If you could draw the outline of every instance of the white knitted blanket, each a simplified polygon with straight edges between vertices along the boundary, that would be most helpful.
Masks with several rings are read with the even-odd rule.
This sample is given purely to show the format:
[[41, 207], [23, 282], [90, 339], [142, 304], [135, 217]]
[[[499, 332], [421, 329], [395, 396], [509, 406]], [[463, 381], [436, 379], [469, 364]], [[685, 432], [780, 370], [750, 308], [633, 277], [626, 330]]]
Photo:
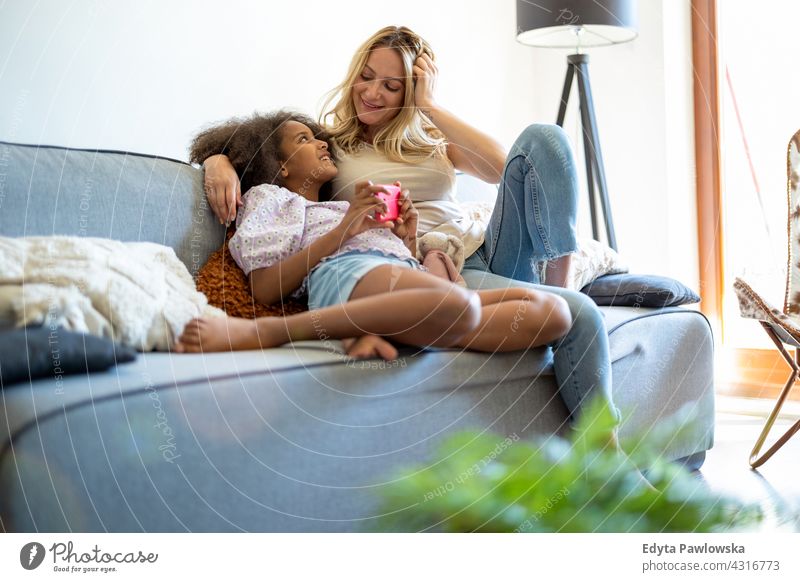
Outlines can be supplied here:
[[224, 315], [219, 309], [209, 306], [206, 297], [197, 291], [191, 275], [170, 247], [146, 242], [124, 242], [98, 238], [48, 236], [17, 238], [0, 237], [0, 326], [55, 325], [71, 330], [105, 337], [142, 351], [170, 349], [190, 318], [202, 315]]

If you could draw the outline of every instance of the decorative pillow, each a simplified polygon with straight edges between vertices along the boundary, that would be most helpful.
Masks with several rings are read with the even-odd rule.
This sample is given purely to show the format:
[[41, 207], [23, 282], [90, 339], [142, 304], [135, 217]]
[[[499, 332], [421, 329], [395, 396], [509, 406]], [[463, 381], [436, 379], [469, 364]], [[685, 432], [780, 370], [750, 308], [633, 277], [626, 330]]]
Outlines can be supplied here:
[[199, 271], [196, 283], [198, 291], [205, 294], [210, 305], [221, 308], [228, 316], [252, 319], [264, 316], [280, 316], [293, 314], [307, 310], [307, 305], [293, 300], [286, 300], [267, 306], [256, 302], [250, 292], [250, 285], [246, 276], [233, 259], [228, 248], [228, 241], [235, 231], [233, 224], [228, 230], [225, 242], [221, 248], [212, 253], [208, 261]]
[[617, 252], [606, 245], [593, 239], [585, 238], [579, 238], [577, 251], [572, 256], [567, 283], [568, 289], [580, 290], [597, 278], [604, 275], [628, 272], [628, 267]]
[[0, 331], [0, 378], [3, 388], [16, 382], [48, 377], [58, 380], [63, 375], [103, 371], [119, 363], [130, 362], [136, 358], [136, 351], [101, 337], [68, 331], [62, 328], [46, 326], [21, 328]]
[[700, 301], [700, 297], [692, 290], [676, 280], [667, 277], [651, 275], [619, 274], [602, 276], [580, 290], [591, 297], [597, 305], [608, 306], [621, 306], [664, 307], [696, 303]]

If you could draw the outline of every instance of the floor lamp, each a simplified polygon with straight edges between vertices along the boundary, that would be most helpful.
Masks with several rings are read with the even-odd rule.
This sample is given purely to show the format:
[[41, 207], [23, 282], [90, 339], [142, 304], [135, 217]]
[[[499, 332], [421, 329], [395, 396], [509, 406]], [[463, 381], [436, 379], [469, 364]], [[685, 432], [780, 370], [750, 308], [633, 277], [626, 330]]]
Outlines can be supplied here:
[[586, 168], [587, 182], [593, 237], [598, 241], [600, 228], [597, 212], [595, 191], [597, 191], [609, 246], [617, 250], [616, 238], [612, 218], [588, 71], [589, 56], [580, 52], [584, 48], [602, 46], [627, 42], [636, 38], [636, 0], [517, 0], [517, 40], [523, 44], [537, 47], [574, 49], [576, 53], [567, 56], [567, 70], [557, 120], [557, 125], [563, 125], [573, 80], [577, 79]]

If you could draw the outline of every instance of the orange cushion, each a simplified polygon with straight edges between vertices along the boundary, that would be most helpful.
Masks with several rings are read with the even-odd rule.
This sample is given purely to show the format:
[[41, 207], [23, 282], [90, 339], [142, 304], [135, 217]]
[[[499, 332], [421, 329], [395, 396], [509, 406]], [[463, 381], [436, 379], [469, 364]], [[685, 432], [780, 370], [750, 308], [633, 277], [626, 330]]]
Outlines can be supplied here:
[[250, 285], [248, 279], [233, 259], [228, 249], [228, 241], [235, 231], [233, 224], [228, 230], [225, 242], [222, 247], [212, 253], [207, 262], [200, 270], [197, 276], [197, 290], [205, 294], [210, 305], [220, 308], [229, 316], [252, 319], [264, 316], [282, 316], [307, 311], [307, 304], [290, 299], [287, 299], [269, 306], [258, 303], [254, 300], [250, 292]]

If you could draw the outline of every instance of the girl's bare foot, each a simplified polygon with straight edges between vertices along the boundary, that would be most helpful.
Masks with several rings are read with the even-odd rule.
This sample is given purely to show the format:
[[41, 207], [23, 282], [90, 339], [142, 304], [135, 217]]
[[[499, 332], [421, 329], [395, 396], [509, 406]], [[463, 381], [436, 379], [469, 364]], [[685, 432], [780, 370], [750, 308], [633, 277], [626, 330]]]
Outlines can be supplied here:
[[185, 327], [174, 348], [176, 352], [207, 352], [256, 349], [274, 347], [283, 343], [278, 338], [278, 334], [269, 333], [270, 326], [267, 318], [261, 318], [261, 326], [254, 320], [229, 317], [202, 317], [191, 320]]
[[382, 337], [370, 334], [355, 338], [348, 338], [341, 341], [348, 356], [355, 359], [380, 358], [387, 360], [393, 360], [397, 358], [398, 352], [394, 346]]

